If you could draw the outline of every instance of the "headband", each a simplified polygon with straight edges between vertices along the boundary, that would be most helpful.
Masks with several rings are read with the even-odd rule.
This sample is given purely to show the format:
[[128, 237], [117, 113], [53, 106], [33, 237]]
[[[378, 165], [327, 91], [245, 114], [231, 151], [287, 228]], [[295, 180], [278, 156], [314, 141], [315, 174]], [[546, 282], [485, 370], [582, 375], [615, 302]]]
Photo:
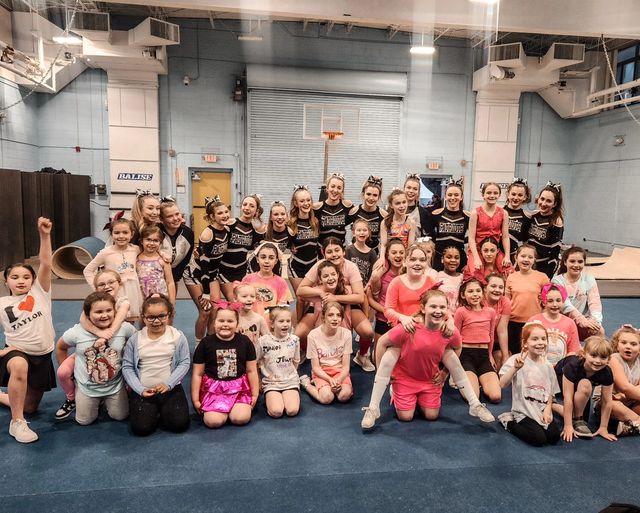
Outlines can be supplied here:
[[555, 289], [559, 291], [563, 302], [567, 299], [568, 295], [565, 287], [561, 285], [553, 283], [547, 283], [542, 287], [541, 292], [541, 300], [544, 305], [547, 301], [547, 296], [550, 291]]

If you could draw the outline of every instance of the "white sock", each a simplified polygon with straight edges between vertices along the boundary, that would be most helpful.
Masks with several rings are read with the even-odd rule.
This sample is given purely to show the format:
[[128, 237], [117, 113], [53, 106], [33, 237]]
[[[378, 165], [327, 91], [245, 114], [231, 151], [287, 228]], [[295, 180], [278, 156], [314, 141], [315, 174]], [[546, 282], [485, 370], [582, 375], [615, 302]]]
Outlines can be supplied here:
[[388, 348], [385, 352], [381, 359], [380, 364], [376, 372], [369, 405], [369, 408], [379, 409], [382, 398], [383, 397], [390, 380], [391, 374], [399, 358], [400, 354], [399, 348]]
[[473, 389], [456, 353], [451, 349], [446, 349], [442, 358], [442, 362], [449, 371], [459, 391], [468, 403], [470, 407], [480, 403], [480, 402]]

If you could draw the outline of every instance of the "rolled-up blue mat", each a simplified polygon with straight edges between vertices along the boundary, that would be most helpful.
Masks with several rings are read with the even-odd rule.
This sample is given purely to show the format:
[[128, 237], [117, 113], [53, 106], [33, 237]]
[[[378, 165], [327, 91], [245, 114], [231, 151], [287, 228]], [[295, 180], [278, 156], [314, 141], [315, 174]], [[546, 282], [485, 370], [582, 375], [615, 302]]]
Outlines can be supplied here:
[[93, 237], [86, 237], [79, 240], [59, 248], [53, 254], [52, 269], [55, 275], [63, 279], [84, 279], [83, 272], [84, 267], [104, 248], [105, 242], [99, 238]]

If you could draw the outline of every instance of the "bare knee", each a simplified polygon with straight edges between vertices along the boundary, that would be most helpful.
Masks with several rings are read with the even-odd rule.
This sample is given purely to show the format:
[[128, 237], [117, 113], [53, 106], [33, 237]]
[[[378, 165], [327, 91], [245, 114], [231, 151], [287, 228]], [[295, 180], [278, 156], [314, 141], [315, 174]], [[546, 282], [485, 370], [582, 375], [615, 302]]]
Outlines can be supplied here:
[[238, 414], [231, 414], [229, 418], [230, 422], [235, 425], [245, 425], [249, 423], [251, 419], [251, 413], [243, 413], [245, 412]]
[[439, 415], [439, 409], [429, 409], [423, 408], [422, 411], [423, 414], [425, 419], [429, 421], [434, 421], [438, 419]]
[[206, 427], [210, 428], [215, 429], [222, 427], [226, 423], [227, 417], [226, 415], [207, 415], [206, 412], [203, 418], [203, 421]]
[[340, 391], [337, 396], [338, 401], [341, 402], [346, 402], [350, 400], [353, 396], [353, 392], [352, 388], [344, 385]]
[[396, 413], [398, 420], [402, 421], [403, 422], [409, 422], [413, 420], [414, 416], [415, 410], [405, 411], [396, 409]]
[[288, 407], [285, 409], [287, 417], [292, 417], [298, 415], [299, 411], [299, 405], [295, 405], [297, 406]]
[[282, 407], [270, 407], [266, 409], [269, 416], [275, 418], [279, 418], [283, 416], [284, 411]]
[[592, 391], [592, 387], [591, 382], [587, 379], [583, 379], [581, 380], [580, 380], [576, 388], [577, 392], [582, 393], [586, 395], [590, 395]]
[[325, 404], [325, 405], [329, 404], [333, 401], [335, 397], [334, 393], [330, 390], [330, 387], [324, 387], [318, 391], [318, 400], [321, 404]]

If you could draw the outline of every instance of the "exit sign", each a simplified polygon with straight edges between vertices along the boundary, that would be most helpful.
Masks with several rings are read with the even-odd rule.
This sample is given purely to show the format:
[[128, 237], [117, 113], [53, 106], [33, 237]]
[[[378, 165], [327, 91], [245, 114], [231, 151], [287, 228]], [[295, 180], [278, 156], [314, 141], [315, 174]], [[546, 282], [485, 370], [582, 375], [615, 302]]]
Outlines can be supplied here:
[[440, 168], [440, 163], [436, 161], [432, 161], [434, 162], [430, 162], [427, 164], [427, 168], [430, 170], [439, 170]]
[[207, 154], [203, 155], [203, 160], [207, 163], [216, 163], [218, 159], [217, 155], [213, 154]]

